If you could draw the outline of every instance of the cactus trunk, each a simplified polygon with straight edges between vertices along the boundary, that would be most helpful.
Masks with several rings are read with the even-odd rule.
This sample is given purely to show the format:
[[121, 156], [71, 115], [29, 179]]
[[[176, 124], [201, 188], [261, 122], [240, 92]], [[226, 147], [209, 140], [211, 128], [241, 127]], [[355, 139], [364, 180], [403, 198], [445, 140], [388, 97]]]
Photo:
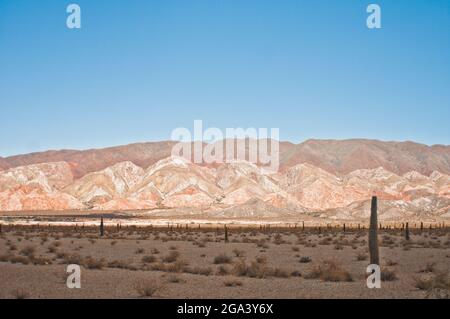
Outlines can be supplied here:
[[405, 231], [405, 238], [408, 242], [410, 239], [409, 224], [407, 221]]
[[380, 265], [379, 258], [378, 238], [378, 234], [377, 207], [377, 198], [375, 195], [373, 198], [372, 196], [371, 209], [370, 223], [369, 234], [369, 246], [370, 260], [370, 264], [373, 264]]
[[100, 230], [100, 236], [103, 236], [104, 234], [104, 228], [103, 217], [101, 217]]
[[228, 230], [226, 225], [224, 226], [225, 234], [225, 243], [228, 243]]

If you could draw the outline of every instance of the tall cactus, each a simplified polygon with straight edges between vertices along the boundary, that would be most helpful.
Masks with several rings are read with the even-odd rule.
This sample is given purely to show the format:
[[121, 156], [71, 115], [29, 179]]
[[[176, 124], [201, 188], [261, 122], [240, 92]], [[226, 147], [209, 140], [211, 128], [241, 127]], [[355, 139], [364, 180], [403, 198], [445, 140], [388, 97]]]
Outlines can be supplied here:
[[405, 238], [408, 242], [410, 239], [410, 233], [409, 228], [409, 224], [407, 221], [405, 231]]
[[104, 234], [104, 226], [103, 217], [101, 217], [100, 230], [100, 236], [103, 236]]
[[225, 236], [225, 243], [228, 243], [228, 230], [226, 225], [224, 226]]
[[378, 236], [378, 232], [377, 209], [377, 198], [378, 197], [374, 196], [372, 197], [371, 206], [370, 226], [369, 231], [369, 246], [370, 260], [370, 264], [373, 264], [380, 265], [379, 259]]

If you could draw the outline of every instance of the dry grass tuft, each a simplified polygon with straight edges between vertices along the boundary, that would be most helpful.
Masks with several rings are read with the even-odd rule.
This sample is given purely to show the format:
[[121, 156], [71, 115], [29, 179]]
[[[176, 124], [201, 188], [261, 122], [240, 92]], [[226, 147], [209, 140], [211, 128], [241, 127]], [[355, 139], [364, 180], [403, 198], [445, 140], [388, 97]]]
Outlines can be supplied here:
[[394, 269], [383, 269], [381, 272], [381, 280], [386, 282], [389, 281], [394, 281], [398, 279]]
[[30, 298], [30, 294], [25, 291], [26, 290], [21, 289], [17, 289], [12, 292], [12, 293], [15, 299], [26, 299]]
[[138, 248], [135, 250], [135, 254], [142, 254], [146, 251], [142, 248]]
[[171, 251], [169, 254], [164, 257], [163, 257], [162, 261], [166, 263], [171, 263], [175, 262], [178, 258], [180, 254], [176, 251]]
[[36, 251], [35, 247], [31, 246], [27, 246], [21, 250], [20, 253], [21, 255], [29, 257], [34, 255], [35, 251]]
[[312, 261], [311, 257], [307, 256], [302, 256], [299, 261], [301, 263], [310, 263]]
[[233, 279], [229, 279], [224, 281], [224, 285], [227, 287], [236, 287], [241, 286], [243, 285], [241, 281]]
[[88, 269], [101, 269], [105, 266], [105, 262], [104, 259], [96, 259], [90, 256], [85, 258], [81, 261], [82, 265]]
[[356, 259], [358, 260], [356, 261], [364, 261], [368, 259], [368, 255], [364, 252], [359, 252], [357, 255]]
[[214, 264], [227, 264], [231, 263], [232, 259], [232, 258], [225, 254], [220, 254], [214, 258]]
[[172, 274], [170, 274], [167, 278], [167, 282], [170, 283], [181, 283], [185, 281], [180, 277], [176, 275]]
[[243, 257], [245, 256], [245, 252], [241, 250], [235, 249], [234, 248], [233, 252], [236, 258], [237, 257]]
[[415, 287], [421, 290], [425, 290], [429, 292], [436, 289], [450, 290], [450, 276], [448, 272], [440, 272], [438, 273], [426, 278], [419, 278], [415, 279]]
[[141, 260], [144, 263], [152, 263], [156, 262], [157, 258], [155, 256], [151, 255], [145, 255], [147, 256], [143, 256]]
[[152, 281], [147, 280], [147, 281], [137, 283], [135, 286], [135, 289], [139, 295], [139, 296], [144, 297], [153, 297], [158, 291], [162, 289], [162, 287], [159, 283]]
[[322, 281], [337, 282], [352, 282], [353, 279], [350, 273], [342, 268], [343, 267], [334, 261], [328, 260], [323, 262], [324, 263], [313, 268], [311, 272], [305, 275], [305, 279], [321, 279]]
[[279, 268], [273, 268], [269, 267], [264, 263], [260, 263], [255, 260], [248, 265], [245, 260], [240, 260], [234, 264], [232, 272], [237, 276], [247, 277], [254, 278], [265, 278], [270, 277], [287, 278], [291, 275], [286, 271]]

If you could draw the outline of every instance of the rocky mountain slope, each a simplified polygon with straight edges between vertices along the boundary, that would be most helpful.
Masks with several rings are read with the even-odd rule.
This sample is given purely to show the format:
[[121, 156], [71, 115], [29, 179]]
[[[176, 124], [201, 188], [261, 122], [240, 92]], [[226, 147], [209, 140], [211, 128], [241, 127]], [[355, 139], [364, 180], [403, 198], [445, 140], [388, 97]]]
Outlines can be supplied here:
[[[309, 140], [299, 144], [280, 142], [280, 158], [281, 170], [285, 170], [298, 164], [307, 163], [333, 174], [347, 174], [358, 169], [374, 169], [381, 167], [400, 176], [412, 170], [428, 176], [435, 170], [445, 174], [450, 174], [450, 146], [439, 145], [429, 146], [412, 142], [386, 142], [374, 140], [356, 139], [348, 140]], [[14, 156], [0, 159], [0, 169], [4, 169], [32, 164], [64, 161], [71, 164], [75, 178], [79, 178], [89, 173], [96, 172], [118, 163], [129, 161], [144, 169], [160, 160], [169, 157], [175, 142], [163, 142], [141, 143], [102, 149], [96, 149], [80, 151], [72, 150], [52, 151]]]
[[64, 162], [31, 165], [24, 167], [20, 167], [0, 172], [0, 211], [45, 210], [54, 210], [81, 209], [85, 207], [78, 199], [61, 191], [65, 187], [73, 182], [73, 176], [70, 165]]
[[187, 214], [206, 213], [213, 217], [273, 217], [293, 216], [300, 213], [310, 213], [333, 219], [349, 219], [366, 218], [368, 213], [368, 201], [373, 194], [380, 197], [381, 214], [385, 219], [415, 218], [420, 216], [450, 218], [450, 176], [438, 171], [433, 171], [428, 175], [415, 171], [410, 171], [400, 175], [392, 172], [383, 167], [358, 169], [345, 174], [334, 174], [308, 163], [297, 164], [275, 174], [269, 174], [259, 167], [246, 161], [236, 161], [211, 167], [199, 166], [179, 157], [169, 157], [158, 161], [144, 169], [129, 161], [120, 162], [96, 172], [91, 172], [78, 179], [74, 177], [73, 163], [59, 162], [36, 164], [11, 168], [0, 172], [0, 211], [41, 210], [78, 210], [82, 209], [105, 210], [160, 210], [181, 209]]

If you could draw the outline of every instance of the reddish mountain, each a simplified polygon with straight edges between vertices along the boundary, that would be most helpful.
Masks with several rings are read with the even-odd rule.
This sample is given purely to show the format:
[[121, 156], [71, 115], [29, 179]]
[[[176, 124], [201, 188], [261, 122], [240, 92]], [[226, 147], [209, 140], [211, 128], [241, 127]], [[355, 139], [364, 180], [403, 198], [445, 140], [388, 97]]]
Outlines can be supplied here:
[[102, 170], [117, 163], [129, 161], [141, 167], [146, 168], [158, 161], [171, 155], [171, 150], [175, 142], [168, 142], [140, 143], [101, 149], [82, 150], [84, 151], [72, 150], [50, 151], [9, 157], [4, 159], [10, 167], [26, 166], [31, 164], [63, 161], [71, 163], [73, 172], [75, 178], [80, 178], [88, 173], [95, 172]]
[[8, 169], [10, 167], [8, 163], [4, 158], [0, 157], [0, 171], [3, 170]]
[[438, 171], [446, 174], [450, 174], [450, 146], [437, 145], [429, 146], [412, 142], [384, 142], [375, 140], [355, 139], [348, 140], [309, 140], [303, 143], [296, 145], [287, 152], [281, 153], [281, 167], [288, 168], [300, 163], [308, 163], [334, 174], [347, 174], [358, 169], [373, 169], [382, 167], [391, 172], [402, 175], [410, 171], [416, 171], [425, 175], [429, 175], [434, 171]]
[[[358, 169], [373, 169], [381, 167], [398, 175], [402, 175], [410, 171], [415, 171], [428, 176], [435, 170], [445, 174], [450, 174], [450, 146], [437, 145], [431, 146], [410, 142], [385, 142], [374, 140], [352, 139], [350, 140], [310, 140], [296, 145], [288, 142], [280, 142], [280, 164], [283, 171], [298, 164], [307, 163], [333, 174], [347, 174]], [[0, 169], [40, 163], [64, 161], [70, 163], [75, 178], [79, 178], [89, 173], [99, 171], [120, 162], [129, 161], [145, 169], [160, 160], [169, 157], [175, 142], [164, 141], [166, 142], [143, 143], [100, 149], [96, 149], [81, 151], [72, 150], [52, 151], [16, 156], [0, 159]]]

